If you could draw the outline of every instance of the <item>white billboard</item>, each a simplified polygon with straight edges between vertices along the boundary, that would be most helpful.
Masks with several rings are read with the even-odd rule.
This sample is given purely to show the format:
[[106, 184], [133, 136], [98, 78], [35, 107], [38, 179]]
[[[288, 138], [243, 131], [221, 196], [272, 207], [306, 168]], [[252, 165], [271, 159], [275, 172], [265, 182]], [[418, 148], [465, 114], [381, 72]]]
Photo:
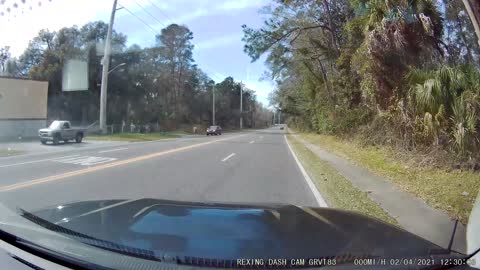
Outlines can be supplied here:
[[64, 65], [62, 73], [62, 91], [83, 91], [88, 90], [88, 62], [81, 60], [67, 60]]

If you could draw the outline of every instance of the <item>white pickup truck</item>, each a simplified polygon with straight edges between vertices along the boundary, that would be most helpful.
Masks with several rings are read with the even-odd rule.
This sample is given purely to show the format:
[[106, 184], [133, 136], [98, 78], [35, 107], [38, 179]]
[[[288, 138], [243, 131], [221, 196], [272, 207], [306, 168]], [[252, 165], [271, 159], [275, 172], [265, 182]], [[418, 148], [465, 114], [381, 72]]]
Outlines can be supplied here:
[[61, 121], [57, 120], [52, 122], [48, 128], [43, 128], [38, 131], [38, 135], [42, 144], [46, 144], [48, 141], [52, 141], [54, 145], [55, 145], [62, 141], [66, 143], [70, 140], [74, 140], [78, 143], [81, 143], [85, 133], [85, 128], [80, 128], [72, 127], [69, 121]]

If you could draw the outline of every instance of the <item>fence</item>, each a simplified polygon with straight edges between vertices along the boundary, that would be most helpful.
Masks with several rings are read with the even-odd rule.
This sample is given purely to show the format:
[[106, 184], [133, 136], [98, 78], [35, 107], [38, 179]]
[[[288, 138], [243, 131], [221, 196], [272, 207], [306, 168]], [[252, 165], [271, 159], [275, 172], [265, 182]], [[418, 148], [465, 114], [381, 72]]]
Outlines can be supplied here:
[[[135, 124], [134, 122], [130, 124], [117, 124], [107, 125], [107, 131], [109, 134], [124, 133], [145, 133], [164, 132], [171, 131], [173, 130], [164, 127], [158, 123], [145, 123], [147, 124], [139, 123]], [[174, 131], [181, 131], [186, 133], [197, 134], [203, 134], [207, 127], [206, 125], [202, 124], [183, 124], [178, 126], [178, 128]]]

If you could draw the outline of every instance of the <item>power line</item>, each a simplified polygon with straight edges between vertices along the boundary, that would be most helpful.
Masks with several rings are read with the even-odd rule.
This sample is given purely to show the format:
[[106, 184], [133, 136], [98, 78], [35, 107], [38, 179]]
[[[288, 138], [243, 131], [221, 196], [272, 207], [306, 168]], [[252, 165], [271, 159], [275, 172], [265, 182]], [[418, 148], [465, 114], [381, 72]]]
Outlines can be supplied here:
[[[123, 8], [133, 16], [135, 17], [144, 24], [157, 34], [159, 34], [156, 30], [143, 20], [127, 8], [126, 7], [122, 5], [122, 9]], [[158, 22], [165, 27], [166, 26], [162, 23], [155, 17], [142, 6], [136, 1], [135, 2], [136, 4], [140, 6], [143, 10]], [[217, 72], [212, 72], [213, 71], [208, 68], [207, 69], [204, 65], [203, 70], [204, 70], [208, 72], [211, 72], [211, 74], [219, 80], [221, 81], [225, 78], [222, 78], [215, 73]], [[158, 9], [159, 9], [164, 16], [172, 22], [172, 20], [156, 5], [151, 1], [147, 0], [149, 2]], [[192, 44], [198, 48], [200, 48], [201, 47], [192, 42]]]
[[147, 23], [139, 17], [129, 10], [129, 9], [122, 5], [123, 10], [124, 9], [133, 16], [135, 17], [145, 25], [152, 30], [155, 34], [159, 34], [159, 32], [152, 27]]
[[202, 66], [204, 67], [199, 67], [202, 69], [208, 72], [210, 72], [213, 77], [217, 77], [215, 78], [219, 80], [219, 82], [220, 82], [226, 78], [227, 77], [223, 78], [222, 78], [214, 72], [208, 68], [205, 67], [207, 66]]
[[172, 19], [165, 13], [164, 14], [163, 10], [150, 0], [147, 0], [147, 1], [158, 9], [162, 15], [168, 19], [171, 23], [174, 23]]
[[166, 27], [165, 24], [164, 24], [154, 16], [142, 6], [136, 1], [134, 1], [142, 10], [155, 20], [159, 23], [164, 27]]
[[[218, 73], [219, 74], [224, 77], [222, 78], [218, 75], [217, 75], [217, 72], [213, 72], [210, 68], [204, 65], [200, 68], [207, 72], [210, 72], [212, 76], [216, 77], [216, 78], [221, 81], [220, 82], [224, 80], [227, 76], [224, 75], [220, 73]], [[198, 49], [199, 49], [202, 47], [197, 44], [195, 44], [192, 40], [192, 44]]]

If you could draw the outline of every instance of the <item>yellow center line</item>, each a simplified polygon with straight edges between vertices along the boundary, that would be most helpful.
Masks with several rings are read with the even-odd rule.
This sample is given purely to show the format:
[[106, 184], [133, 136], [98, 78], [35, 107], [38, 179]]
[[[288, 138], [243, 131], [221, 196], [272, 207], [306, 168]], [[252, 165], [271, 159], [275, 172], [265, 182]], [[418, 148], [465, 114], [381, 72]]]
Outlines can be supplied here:
[[119, 161], [78, 170], [57, 175], [55, 175], [37, 179], [19, 183], [0, 187], [0, 192], [10, 191], [31, 186], [50, 182], [66, 178], [89, 173], [128, 164], [135, 162], [141, 161], [158, 157], [169, 154], [191, 149], [206, 145], [212, 144], [217, 142], [234, 139], [243, 136], [248, 135], [246, 134], [236, 136], [195, 144], [173, 149], [137, 157]]

